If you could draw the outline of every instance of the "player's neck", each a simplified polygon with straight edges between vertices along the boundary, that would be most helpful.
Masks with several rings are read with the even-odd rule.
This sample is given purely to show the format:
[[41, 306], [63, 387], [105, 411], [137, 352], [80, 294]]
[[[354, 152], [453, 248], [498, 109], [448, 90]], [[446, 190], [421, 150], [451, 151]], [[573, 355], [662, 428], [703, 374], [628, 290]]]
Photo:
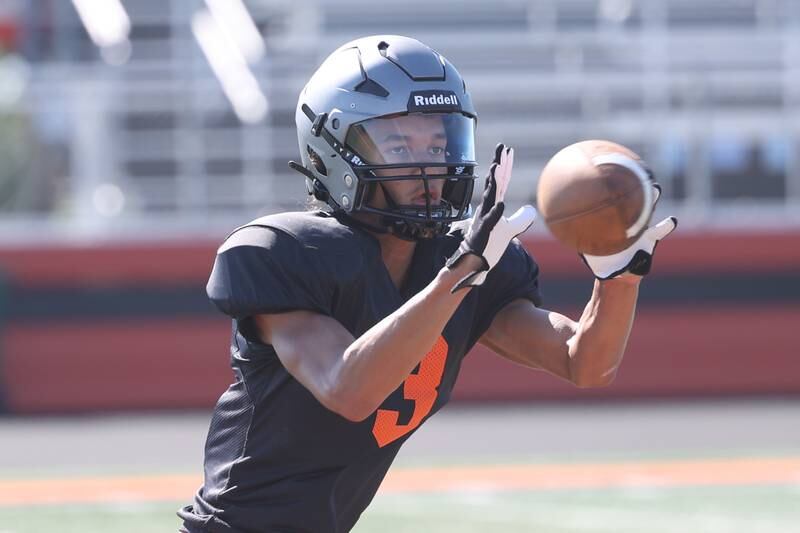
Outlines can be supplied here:
[[404, 240], [398, 238], [390, 234], [383, 234], [381, 235], [375, 235], [381, 246], [381, 254], [383, 261], [390, 276], [396, 287], [400, 289], [404, 282], [412, 260], [416, 246], [416, 242]]

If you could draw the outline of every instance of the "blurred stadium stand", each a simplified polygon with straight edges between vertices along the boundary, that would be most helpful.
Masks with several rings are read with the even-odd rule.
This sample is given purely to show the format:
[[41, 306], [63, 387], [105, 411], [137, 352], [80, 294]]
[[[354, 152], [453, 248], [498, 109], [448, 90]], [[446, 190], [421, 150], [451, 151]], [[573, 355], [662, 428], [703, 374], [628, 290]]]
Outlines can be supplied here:
[[247, 6], [265, 40], [267, 54], [252, 67], [270, 105], [265, 120], [245, 125], [234, 114], [191, 32], [192, 15], [206, 8], [202, 0], [142, 0], [122, 2], [131, 19], [130, 55], [105, 64], [70, 3], [56, 0], [4, 1], [17, 26], [15, 40], [26, 88], [17, 101], [2, 106], [3, 123], [18, 122], [3, 128], [0, 144], [15, 154], [4, 178], [0, 223], [3, 239], [137, 237], [210, 233], [217, 235], [236, 223], [261, 213], [304, 207], [303, 180], [288, 170], [285, 162], [296, 155], [294, 105], [304, 82], [328, 53], [347, 40], [367, 33], [405, 33], [429, 43], [453, 61], [465, 75], [479, 111], [478, 149], [482, 161], [500, 139], [517, 147], [519, 155], [511, 202], [531, 202], [537, 174], [548, 157], [565, 145], [584, 138], [610, 138], [636, 149], [651, 163], [667, 193], [661, 209], [679, 212], [684, 228], [800, 225], [800, 165], [797, 161], [800, 117], [800, 6], [792, 0], [558, 0], [483, 2], [477, 0], [436, 2], [413, 0], [391, 5], [348, 0], [248, 1]]

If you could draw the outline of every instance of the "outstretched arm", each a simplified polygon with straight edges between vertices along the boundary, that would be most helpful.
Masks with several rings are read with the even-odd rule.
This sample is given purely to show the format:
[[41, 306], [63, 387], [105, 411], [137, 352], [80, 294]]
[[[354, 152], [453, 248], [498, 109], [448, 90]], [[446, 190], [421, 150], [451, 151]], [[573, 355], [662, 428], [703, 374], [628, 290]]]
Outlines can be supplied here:
[[528, 300], [516, 300], [505, 307], [495, 318], [480, 342], [504, 357], [529, 367], [542, 369], [582, 387], [604, 386], [612, 382], [624, 353], [634, 317], [640, 277], [631, 273], [605, 281], [596, 280], [591, 298], [577, 322], [559, 313], [537, 308]]
[[[643, 276], [649, 273], [657, 244], [677, 227], [677, 219], [670, 217], [649, 228], [629, 248], [610, 256], [581, 256], [596, 278], [592, 295], [579, 321], [575, 322], [561, 314], [536, 308], [530, 301], [516, 300], [498, 313], [480, 341], [502, 356], [527, 366], [544, 369], [581, 387], [605, 386], [612, 382], [623, 357], [634, 318], [639, 284]], [[660, 188], [654, 183], [655, 203], [660, 195]]]

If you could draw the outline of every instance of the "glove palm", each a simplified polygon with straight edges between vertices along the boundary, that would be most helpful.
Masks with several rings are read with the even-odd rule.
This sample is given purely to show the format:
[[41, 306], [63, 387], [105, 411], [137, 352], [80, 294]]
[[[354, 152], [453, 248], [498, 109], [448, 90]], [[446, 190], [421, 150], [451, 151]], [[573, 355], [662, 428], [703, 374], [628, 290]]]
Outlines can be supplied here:
[[[624, 250], [615, 254], [606, 256], [595, 256], [587, 254], [580, 254], [584, 261], [598, 279], [605, 280], [614, 278], [626, 272], [642, 276], [647, 275], [651, 269], [654, 252], [660, 240], [669, 235], [677, 226], [677, 218], [671, 216], [666, 218], [654, 226], [649, 227], [633, 244]], [[654, 183], [654, 207], [660, 197], [661, 189], [659, 185]]]

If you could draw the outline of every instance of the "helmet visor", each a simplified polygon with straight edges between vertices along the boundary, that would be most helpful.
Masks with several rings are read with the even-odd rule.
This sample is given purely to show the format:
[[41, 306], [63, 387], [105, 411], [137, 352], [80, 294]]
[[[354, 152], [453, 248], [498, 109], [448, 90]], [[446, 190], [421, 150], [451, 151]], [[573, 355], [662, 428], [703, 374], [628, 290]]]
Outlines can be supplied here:
[[474, 118], [458, 113], [411, 113], [384, 117], [373, 118], [355, 124], [350, 127], [346, 139], [347, 146], [361, 158], [366, 165], [377, 166], [390, 165], [399, 170], [403, 170], [402, 164], [409, 164], [417, 167], [428, 164], [444, 167], [443, 163], [454, 165], [475, 164], [474, 138], [475, 124]]

